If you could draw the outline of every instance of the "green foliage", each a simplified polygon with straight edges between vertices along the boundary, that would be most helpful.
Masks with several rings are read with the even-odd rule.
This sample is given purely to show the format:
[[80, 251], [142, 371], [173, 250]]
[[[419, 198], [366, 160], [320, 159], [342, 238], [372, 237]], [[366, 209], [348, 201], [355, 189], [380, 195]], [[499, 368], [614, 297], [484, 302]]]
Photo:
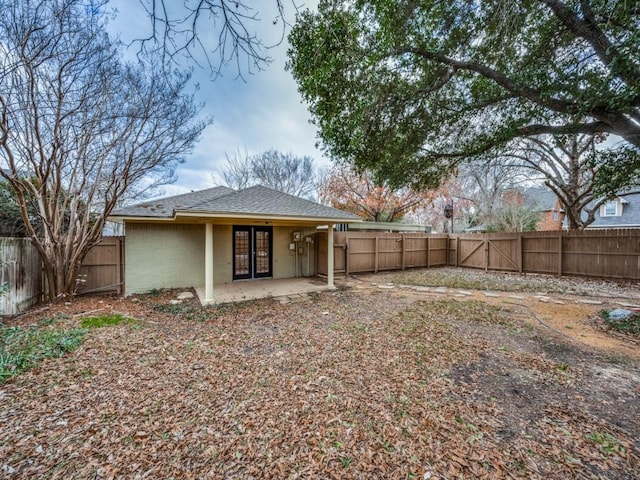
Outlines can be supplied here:
[[4, 181], [0, 181], [0, 236], [17, 237], [23, 237], [27, 235], [18, 204], [15, 199], [14, 194], [8, 183]]
[[81, 323], [82, 328], [99, 328], [117, 325], [124, 323], [130, 324], [138, 322], [134, 319], [125, 317], [119, 314], [114, 315], [105, 315], [93, 317], [84, 318]]
[[376, 0], [358, 2], [322, 0], [317, 12], [303, 11], [290, 35], [289, 65], [304, 98], [309, 103], [321, 139], [330, 156], [372, 171], [380, 178], [390, 180], [393, 185], [431, 186], [438, 183], [455, 169], [461, 159], [477, 158], [518, 138], [531, 135], [609, 132], [619, 135], [636, 151], [640, 146], [639, 106], [640, 90], [640, 14], [633, 1], [503, 2]]
[[606, 453], [612, 455], [626, 455], [626, 450], [619, 440], [614, 436], [607, 432], [603, 432], [595, 431], [588, 435], [587, 434], [587, 438], [597, 444], [600, 449]]
[[51, 329], [30, 327], [26, 328], [18, 327], [0, 327], [0, 383], [40, 364], [44, 359], [61, 357], [64, 353], [77, 349], [86, 334], [86, 329]]
[[604, 310], [599, 313], [601, 317], [610, 328], [619, 332], [626, 333], [634, 335], [640, 335], [640, 314], [635, 314], [631, 316], [625, 320], [614, 320], [609, 317], [609, 311]]

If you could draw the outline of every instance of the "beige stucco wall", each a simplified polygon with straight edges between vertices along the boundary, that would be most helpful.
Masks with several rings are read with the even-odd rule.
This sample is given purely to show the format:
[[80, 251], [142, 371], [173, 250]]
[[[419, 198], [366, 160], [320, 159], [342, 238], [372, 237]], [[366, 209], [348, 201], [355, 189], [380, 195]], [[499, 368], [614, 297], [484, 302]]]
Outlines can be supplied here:
[[143, 293], [155, 288], [180, 288], [204, 284], [204, 225], [187, 225], [135, 224], [127, 223], [126, 228], [125, 251], [125, 290], [127, 295], [134, 293]]
[[[231, 225], [213, 225], [214, 247], [214, 251], [213, 255], [214, 263], [214, 289], [216, 284], [225, 283], [231, 283], [233, 279], [233, 269], [232, 258], [233, 260], [232, 240], [233, 234]], [[204, 286], [204, 276], [199, 285]]]
[[[315, 244], [305, 243], [304, 238], [308, 236], [314, 237], [315, 229], [306, 229], [299, 227], [274, 227], [273, 252], [273, 278], [291, 278], [296, 277], [296, 260], [298, 265], [297, 277], [315, 275]], [[296, 252], [289, 250], [289, 244], [293, 242], [293, 232], [301, 232], [302, 241], [297, 243], [298, 254], [296, 258]]]
[[[156, 288], [182, 288], [203, 286], [205, 276], [204, 261], [205, 225], [157, 224], [126, 223], [125, 255], [125, 290], [127, 295], [135, 293], [144, 293]], [[315, 255], [316, 245], [304, 242], [305, 236], [314, 236], [315, 229], [295, 227], [273, 227], [273, 278], [290, 278], [315, 274]], [[233, 275], [232, 252], [233, 229], [231, 225], [213, 225], [214, 240], [214, 285], [224, 283], [231, 283]], [[303, 241], [297, 243], [298, 254], [289, 250], [289, 245], [293, 240], [293, 231], [301, 232]]]

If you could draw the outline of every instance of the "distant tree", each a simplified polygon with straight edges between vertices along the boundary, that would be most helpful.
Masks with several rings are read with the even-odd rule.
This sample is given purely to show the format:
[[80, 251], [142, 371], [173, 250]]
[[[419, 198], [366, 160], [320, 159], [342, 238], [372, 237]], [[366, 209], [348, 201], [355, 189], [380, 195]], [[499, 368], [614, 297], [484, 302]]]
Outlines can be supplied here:
[[[480, 222], [478, 216], [478, 209], [472, 200], [468, 198], [470, 194], [468, 182], [464, 181], [459, 177], [453, 176], [436, 189], [428, 191], [425, 195], [425, 201], [414, 210], [407, 214], [406, 219], [412, 222], [431, 226], [433, 232], [451, 232], [453, 222], [453, 232], [459, 232], [469, 227], [475, 226]], [[453, 215], [452, 219], [445, 217], [444, 210], [447, 205], [453, 205]]]
[[313, 159], [308, 156], [297, 156], [292, 153], [283, 153], [273, 149], [258, 154], [250, 155], [245, 149], [244, 153], [239, 150], [233, 155], [226, 155], [226, 163], [217, 174], [222, 178], [222, 183], [234, 189], [239, 189], [258, 184], [292, 195], [310, 199], [315, 198], [317, 174]]
[[516, 160], [506, 157], [499, 157], [491, 160], [475, 159], [461, 165], [456, 176], [456, 180], [459, 184], [457, 198], [467, 200], [474, 206], [473, 216], [477, 224], [487, 224], [492, 222], [496, 213], [503, 207], [503, 197], [506, 192], [527, 180], [525, 172]]
[[[512, 166], [529, 171], [531, 179], [540, 179], [558, 198], [564, 209], [569, 229], [583, 229], [594, 222], [596, 213], [602, 204], [616, 196], [622, 196], [640, 192], [639, 175], [620, 176], [615, 182], [610, 182], [611, 176], [616, 174], [611, 169], [608, 160], [607, 151], [603, 152], [598, 146], [606, 139], [606, 135], [597, 135], [574, 134], [562, 136], [541, 136], [524, 139], [514, 144], [502, 158]], [[618, 187], [613, 191], [599, 188], [613, 183]]]
[[321, 202], [342, 210], [356, 214], [368, 221], [385, 222], [392, 222], [401, 220], [408, 213], [414, 211], [425, 202], [425, 196], [408, 188], [394, 190], [385, 183], [377, 183], [367, 172], [357, 173], [343, 165], [335, 165], [319, 185], [319, 195]]
[[528, 232], [535, 231], [541, 218], [541, 212], [530, 206], [513, 203], [508, 203], [498, 210], [487, 225], [487, 231], [492, 232]]
[[302, 11], [290, 35], [289, 66], [313, 115], [322, 142], [332, 157], [343, 159], [398, 185], [436, 186], [462, 161], [502, 147], [514, 139], [545, 134], [614, 134], [624, 139], [624, 147], [611, 152], [610, 161], [629, 171], [640, 171], [640, 159], [629, 152], [640, 150], [640, 9], [637, 1], [621, 0], [451, 1], [373, 0], [365, 1], [321, 0], [318, 9]]
[[[193, 121], [197, 111], [192, 97], [183, 94], [189, 76], [178, 74], [159, 74], [154, 61], [128, 65], [122, 61], [118, 45], [109, 38], [104, 25], [104, 1], [87, 3], [82, 0], [46, 0], [23, 2], [0, 0], [0, 161], [0, 177], [8, 184], [18, 206], [27, 233], [41, 255], [50, 299], [74, 294], [79, 267], [89, 249], [99, 241], [105, 220], [118, 201], [174, 180], [174, 168], [191, 148], [206, 123]], [[32, 202], [37, 206], [34, 214], [29, 210]]]

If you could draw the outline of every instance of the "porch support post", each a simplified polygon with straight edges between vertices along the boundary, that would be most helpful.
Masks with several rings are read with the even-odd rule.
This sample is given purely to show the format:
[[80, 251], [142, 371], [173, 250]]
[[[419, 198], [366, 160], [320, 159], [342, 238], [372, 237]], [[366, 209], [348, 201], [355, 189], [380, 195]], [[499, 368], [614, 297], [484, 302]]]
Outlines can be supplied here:
[[205, 233], [205, 302], [209, 303], [213, 303], [213, 224], [207, 222]]
[[334, 283], [334, 235], [333, 231], [334, 225], [329, 223], [327, 230], [328, 234], [327, 241], [327, 282], [328, 286], [332, 288], [335, 286]]

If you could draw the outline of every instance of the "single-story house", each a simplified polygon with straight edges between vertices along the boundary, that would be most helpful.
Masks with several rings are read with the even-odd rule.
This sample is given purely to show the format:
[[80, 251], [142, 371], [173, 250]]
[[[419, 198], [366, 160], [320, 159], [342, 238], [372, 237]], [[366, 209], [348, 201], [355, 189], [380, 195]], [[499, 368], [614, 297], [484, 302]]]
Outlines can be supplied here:
[[[115, 210], [110, 216], [111, 220], [123, 222], [125, 234], [125, 294], [142, 293], [155, 289], [168, 288], [204, 287], [204, 303], [213, 302], [214, 286], [242, 280], [291, 278], [315, 275], [315, 258], [318, 250], [316, 228], [323, 225], [327, 232], [327, 252], [333, 252], [333, 230], [335, 224], [361, 221], [355, 215], [261, 186], [255, 186], [239, 190], [219, 186], [213, 188], [151, 201]], [[327, 255], [327, 285], [333, 286], [333, 255]]]

